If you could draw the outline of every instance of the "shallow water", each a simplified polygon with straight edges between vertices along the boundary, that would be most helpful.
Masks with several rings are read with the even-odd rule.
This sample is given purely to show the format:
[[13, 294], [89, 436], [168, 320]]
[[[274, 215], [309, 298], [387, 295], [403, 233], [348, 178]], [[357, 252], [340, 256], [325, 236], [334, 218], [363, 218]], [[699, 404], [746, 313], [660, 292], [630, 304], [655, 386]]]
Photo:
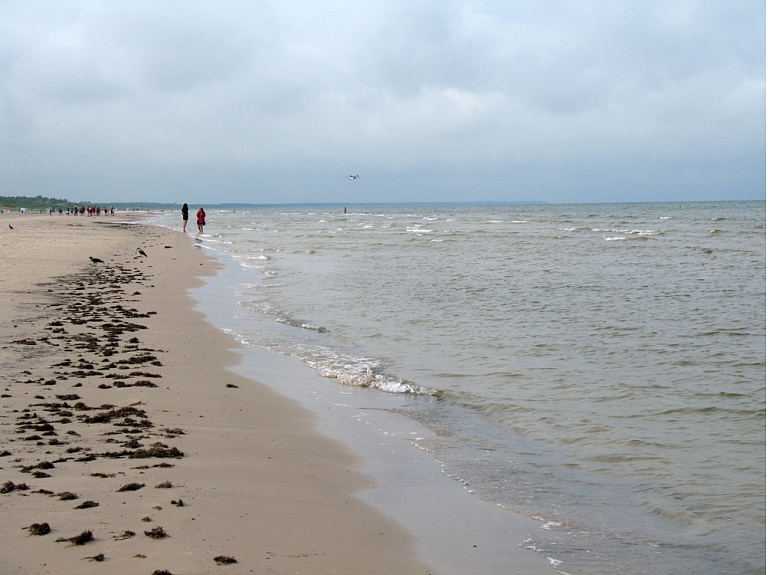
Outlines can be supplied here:
[[[765, 202], [724, 202], [720, 203], [390, 207], [354, 208], [347, 215], [315, 207], [268, 208], [236, 212], [211, 210], [203, 244], [244, 271], [230, 295], [241, 311], [236, 319], [218, 318], [222, 328], [233, 328], [250, 345], [299, 358], [342, 385], [363, 385], [415, 397], [398, 409], [436, 432], [422, 447], [434, 451], [447, 474], [462, 481], [479, 497], [543, 520], [546, 526], [527, 544], [558, 560], [560, 571], [576, 574], [629, 573], [765, 573]], [[157, 223], [180, 228], [177, 214], [161, 216]]]

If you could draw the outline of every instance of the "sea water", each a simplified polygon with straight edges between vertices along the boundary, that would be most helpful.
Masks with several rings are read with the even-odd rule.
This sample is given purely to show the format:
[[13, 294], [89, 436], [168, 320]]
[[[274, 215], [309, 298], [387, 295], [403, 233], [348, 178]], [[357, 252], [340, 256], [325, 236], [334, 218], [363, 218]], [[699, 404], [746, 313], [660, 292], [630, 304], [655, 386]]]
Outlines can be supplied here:
[[[222, 328], [233, 330], [246, 345], [298, 358], [340, 386], [363, 386], [409, 398], [396, 409], [434, 432], [417, 446], [434, 453], [445, 474], [461, 482], [475, 496], [539, 520], [542, 526], [525, 545], [556, 559], [557, 570], [570, 574], [651, 573], [765, 573], [765, 202], [706, 202], [566, 205], [394, 206], [348, 207], [297, 206], [210, 211], [201, 243], [239, 273], [227, 296], [240, 311], [234, 327], [226, 315], [216, 320]], [[154, 222], [180, 229], [179, 214], [163, 214]]]

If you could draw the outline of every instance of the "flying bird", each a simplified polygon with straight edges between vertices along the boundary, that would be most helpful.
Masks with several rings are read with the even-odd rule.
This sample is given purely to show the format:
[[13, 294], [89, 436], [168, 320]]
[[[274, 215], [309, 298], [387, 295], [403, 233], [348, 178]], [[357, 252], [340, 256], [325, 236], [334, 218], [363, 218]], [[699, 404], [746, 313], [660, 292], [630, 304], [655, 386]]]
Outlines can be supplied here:
[[137, 250], [136, 250], [139, 255], [144, 257], [148, 257], [147, 255], [142, 248], [137, 248]]
[[103, 260], [90, 256], [89, 257], [89, 258], [93, 264], [103, 263]]
[[358, 175], [351, 175], [347, 176], [349, 180], [353, 180], [361, 178], [360, 177], [359, 173]]

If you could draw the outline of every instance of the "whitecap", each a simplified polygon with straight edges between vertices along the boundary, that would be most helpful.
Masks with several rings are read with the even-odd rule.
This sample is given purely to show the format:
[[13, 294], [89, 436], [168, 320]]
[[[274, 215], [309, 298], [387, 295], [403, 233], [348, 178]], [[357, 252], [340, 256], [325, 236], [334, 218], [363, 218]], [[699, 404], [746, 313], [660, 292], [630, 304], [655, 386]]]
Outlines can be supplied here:
[[424, 229], [417, 225], [418, 226], [408, 227], [407, 226], [406, 231], [412, 233], [422, 234], [427, 233], [431, 233], [435, 230], [429, 229]]

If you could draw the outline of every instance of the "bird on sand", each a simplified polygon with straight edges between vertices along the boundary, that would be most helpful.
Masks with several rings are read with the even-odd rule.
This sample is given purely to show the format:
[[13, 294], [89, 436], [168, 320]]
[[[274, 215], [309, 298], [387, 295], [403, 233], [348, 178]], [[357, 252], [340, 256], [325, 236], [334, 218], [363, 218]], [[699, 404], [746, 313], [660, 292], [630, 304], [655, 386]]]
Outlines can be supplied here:
[[142, 248], [137, 248], [137, 250], [136, 250], [139, 255], [144, 257], [148, 257], [147, 255]]
[[103, 263], [103, 260], [90, 256], [89, 257], [89, 258], [93, 264]]
[[358, 175], [351, 175], [347, 176], [349, 180], [353, 180], [361, 178], [360, 177], [359, 173]]
[[13, 226], [9, 224], [9, 228], [12, 230], [14, 230]]

